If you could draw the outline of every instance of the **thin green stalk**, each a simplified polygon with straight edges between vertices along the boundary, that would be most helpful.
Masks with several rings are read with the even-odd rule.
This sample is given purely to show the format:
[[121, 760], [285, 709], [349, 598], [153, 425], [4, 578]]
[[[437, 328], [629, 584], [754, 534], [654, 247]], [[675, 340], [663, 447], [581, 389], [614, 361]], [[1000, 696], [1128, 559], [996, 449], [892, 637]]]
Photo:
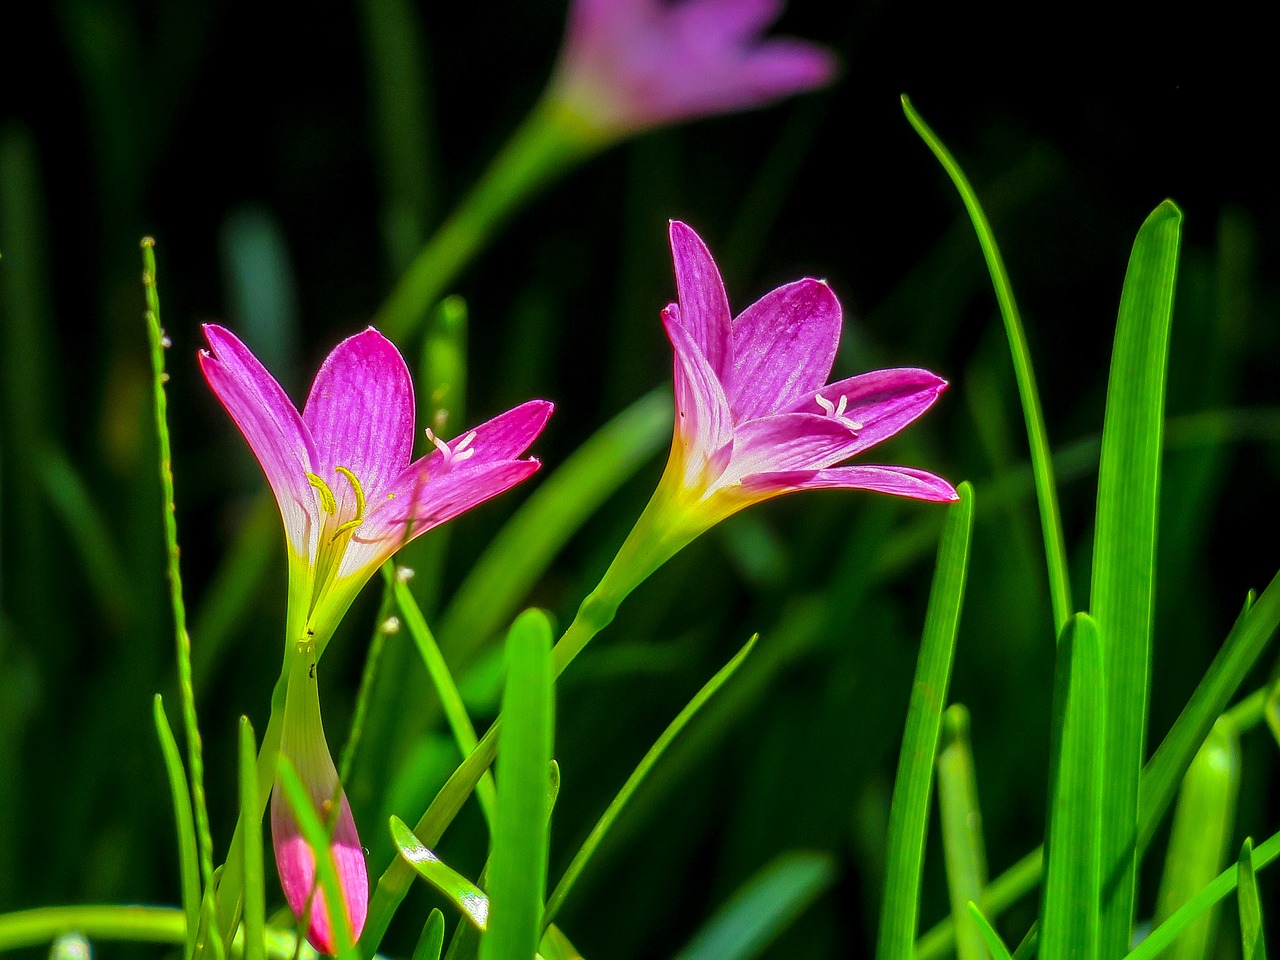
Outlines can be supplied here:
[[[384, 582], [382, 595], [356, 701], [347, 741], [343, 748], [338, 767], [340, 781], [344, 784], [349, 783], [352, 768], [359, 749], [385, 642], [386, 636], [393, 631], [389, 618], [394, 604], [391, 578]], [[394, 561], [390, 561], [383, 567], [390, 566], [394, 571]]]
[[184, 947], [184, 957], [189, 958], [194, 954], [196, 933], [198, 929], [201, 904], [201, 888], [196, 837], [191, 804], [191, 793], [179, 750], [163, 707], [161, 696], [157, 694], [154, 699], [153, 710], [155, 724], [170, 785], [171, 797], [176, 823], [183, 910], [186, 918], [188, 935]]
[[973, 758], [969, 740], [969, 712], [960, 704], [952, 704], [943, 714], [940, 746], [936, 763], [940, 822], [952, 920], [957, 926], [957, 952], [960, 960], [988, 960], [982, 932], [973, 919], [968, 904], [979, 899], [988, 880], [986, 854]]
[[181, 945], [186, 935], [186, 924], [183, 910], [171, 907], [99, 905], [77, 905], [71, 906], [46, 907], [0, 914], [0, 952], [48, 944], [65, 931], [75, 930], [92, 940], [106, 940], [163, 943]]
[[[244, 944], [244, 960], [263, 960], [266, 951], [265, 938], [265, 911], [264, 866], [262, 833], [260, 829], [245, 831], [243, 835], [243, 856], [244, 922], [243, 926]], [[253, 728], [247, 717], [241, 717], [239, 725], [239, 785], [241, 814], [258, 809], [259, 800], [256, 765], [257, 750]]]
[[188, 750], [193, 807], [195, 815], [202, 882], [206, 889], [211, 886], [213, 870], [212, 842], [205, 796], [202, 743], [197, 721], [191, 669], [190, 640], [187, 632], [185, 605], [182, 594], [170, 441], [167, 419], [167, 402], [164, 385], [168, 379], [164, 362], [164, 351], [169, 344], [161, 325], [153, 239], [147, 237], [142, 240], [143, 280], [147, 306], [146, 315], [153, 374], [154, 411], [159, 447], [159, 466], [163, 495], [163, 512], [171, 603], [173, 611], [179, 684]]

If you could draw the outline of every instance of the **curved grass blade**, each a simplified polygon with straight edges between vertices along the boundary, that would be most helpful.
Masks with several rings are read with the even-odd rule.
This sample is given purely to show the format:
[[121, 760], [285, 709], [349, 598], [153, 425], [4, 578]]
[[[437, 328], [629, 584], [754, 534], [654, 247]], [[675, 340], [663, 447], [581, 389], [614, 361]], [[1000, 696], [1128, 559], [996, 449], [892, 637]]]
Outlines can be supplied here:
[[1101, 916], [1101, 838], [1102, 748], [1106, 733], [1105, 671], [1102, 659], [1102, 639], [1095, 623], [1087, 614], [1076, 614], [1058, 645], [1054, 698], [1044, 890], [1040, 916], [1039, 957], [1050, 960], [1097, 956]]
[[433, 908], [429, 915], [413, 954], [411, 960], [439, 960], [443, 949], [445, 930], [445, 922], [443, 913], [437, 908]]
[[967, 905], [967, 909], [974, 920], [989, 951], [996, 960], [1014, 960], [1008, 948], [975, 902], [971, 901]]
[[944, 168], [959, 193], [975, 229], [992, 281], [1004, 323], [1027, 429], [1031, 460], [1041, 518], [1054, 623], [1054, 636], [1060, 636], [1074, 608], [1071, 598], [1070, 582], [1061, 519], [1049, 445], [1026, 337], [1006, 269], [993, 233], [975, 193], [957, 162], [904, 95], [901, 102], [907, 119]]
[[676, 956], [675, 960], [749, 960], [760, 955], [835, 879], [835, 867], [829, 855], [808, 851], [795, 851], [779, 855], [744, 883]]
[[517, 618], [510, 631], [507, 644], [508, 675], [503, 698], [503, 715], [506, 719], [501, 731], [497, 767], [498, 796], [487, 885], [492, 907], [488, 929], [481, 943], [480, 960], [505, 960], [533, 955], [540, 939], [548, 860], [550, 799], [547, 774], [552, 757], [554, 718], [554, 675], [551, 656], [552, 635], [549, 622], [543, 612], [530, 609]]
[[193, 954], [199, 924], [201, 892], [197, 843], [189, 787], [180, 752], [165, 713], [161, 696], [157, 693], [153, 702], [153, 716], [169, 783], [177, 833], [181, 894], [186, 930], [184, 957], [190, 958]]
[[1144, 759], [1150, 672], [1155, 575], [1155, 553], [1168, 348], [1181, 232], [1181, 211], [1166, 200], [1145, 220], [1135, 239], [1121, 296], [1107, 395], [1099, 473], [1090, 609], [1103, 637], [1107, 687], [1105, 751], [1103, 761], [1103, 920], [1099, 951], [1104, 956], [1119, 956], [1130, 944], [1135, 901], [1139, 810], [1138, 785]]
[[1266, 951], [1258, 886], [1252, 860], [1252, 841], [1247, 837], [1242, 846], [1238, 862], [1238, 877], [1237, 894], [1242, 942], [1242, 960], [1266, 960]]
[[877, 950], [879, 960], [911, 960], [917, 933], [920, 887], [929, 809], [929, 799], [943, 709], [946, 701], [965, 586], [974, 503], [972, 486], [963, 482], [958, 486], [959, 501], [949, 507], [941, 541], [911, 694], [889, 816], [886, 873]]
[[[489, 900], [484, 891], [446, 864], [420, 841], [403, 821], [393, 815], [389, 824], [393, 841], [401, 857], [426, 881], [449, 900], [473, 926], [482, 931], [486, 929], [489, 912]], [[440, 936], [443, 943], [443, 922]]]
[[249, 825], [257, 824], [257, 829], [247, 829], [242, 832], [243, 896], [243, 960], [264, 960], [266, 954], [265, 891], [263, 845], [257, 774], [257, 746], [253, 728], [247, 717], [241, 717], [239, 724], [239, 754], [238, 759], [240, 815]]
[[583, 871], [638, 788], [669, 746], [698, 711], [733, 675], [750, 653], [758, 638], [754, 635], [723, 668], [719, 670], [698, 692], [680, 712], [650, 748], [599, 819], [566, 870], [548, 899], [543, 919], [544, 928], [548, 928]]
[[973, 760], [969, 742], [969, 713], [961, 704], [952, 704], [943, 714], [937, 762], [938, 794], [942, 840], [952, 918], [957, 928], [956, 949], [959, 960], [987, 960], [988, 954], [980, 928], [973, 923], [968, 904], [978, 899], [987, 883], [987, 864]]

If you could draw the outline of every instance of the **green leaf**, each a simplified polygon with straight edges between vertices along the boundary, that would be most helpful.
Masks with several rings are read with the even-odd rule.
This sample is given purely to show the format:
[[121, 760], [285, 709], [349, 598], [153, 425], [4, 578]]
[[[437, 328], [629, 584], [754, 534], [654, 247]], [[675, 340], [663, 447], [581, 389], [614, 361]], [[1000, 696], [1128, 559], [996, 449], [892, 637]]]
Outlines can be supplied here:
[[1130, 944], [1136, 883], [1139, 808], [1138, 785], [1144, 759], [1154, 600], [1156, 532], [1168, 349], [1182, 214], [1172, 202], [1165, 201], [1145, 220], [1135, 240], [1121, 297], [1107, 396], [1099, 474], [1090, 610], [1103, 636], [1107, 691], [1107, 730], [1103, 763], [1103, 922], [1099, 948], [1102, 956], [1120, 955]]
[[750, 653], [758, 637], [753, 636], [728, 663], [713, 676], [679, 713], [650, 748], [597, 822], [568, 867], [548, 899], [543, 920], [544, 927], [548, 926], [557, 914], [578, 878], [624, 810], [636, 791], [669, 746], [708, 700], [730, 679]]
[[959, 485], [959, 501], [949, 507], [941, 540], [910, 700], [889, 817], [886, 876], [883, 894], [877, 955], [882, 960], [911, 960], [918, 924], [920, 887], [929, 810], [929, 798], [942, 714], [946, 701], [965, 586], [973, 513], [973, 490], [966, 482]]
[[581, 954], [556, 925], [551, 924], [546, 931], [539, 946], [539, 953], [544, 960], [583, 960]]
[[1005, 328], [1026, 424], [1036, 491], [1039, 505], [1053, 611], [1055, 636], [1060, 635], [1073, 609], [1065, 547], [1050, 449], [1026, 337], [1006, 269], [993, 233], [976, 195], [962, 170], [945, 146], [917, 113], [907, 97], [902, 96], [902, 106], [909, 122], [942, 165], [958, 191], [974, 226], [992, 280]]
[[390, 820], [390, 832], [400, 855], [422, 877], [449, 900], [469, 922], [479, 930], [486, 929], [489, 912], [489, 899], [481, 889], [442, 861], [436, 854], [426, 847], [398, 817], [392, 816]]
[[504, 719], [497, 762], [498, 797], [490, 860], [488, 889], [492, 907], [488, 928], [481, 945], [480, 960], [511, 960], [533, 956], [540, 938], [547, 869], [549, 801], [548, 774], [553, 745], [554, 679], [551, 657], [551, 627], [544, 613], [530, 609], [517, 618], [508, 635], [507, 650], [508, 677], [503, 700]]
[[968, 906], [970, 901], [977, 901], [987, 883], [987, 864], [973, 760], [969, 740], [969, 713], [961, 704], [953, 704], [943, 713], [940, 745], [937, 760], [938, 794], [942, 840], [952, 918], [956, 926], [956, 950], [960, 960], [987, 960], [988, 954], [980, 928], [974, 922]]
[[971, 901], [967, 905], [967, 909], [974, 920], [988, 949], [997, 960], [1012, 960], [1012, 956], [1008, 948], [975, 902]]
[[239, 785], [240, 815], [249, 828], [242, 831], [243, 893], [244, 960], [264, 960], [266, 953], [265, 930], [265, 889], [261, 810], [257, 774], [257, 747], [253, 729], [247, 717], [241, 717], [239, 724]]
[[1238, 886], [1237, 893], [1242, 941], [1242, 960], [1266, 960], [1266, 952], [1260, 898], [1252, 858], [1252, 840], [1247, 838], [1243, 844], [1238, 862]]
[[780, 855], [763, 867], [736, 891], [729, 900], [711, 917], [676, 956], [675, 960], [749, 960], [760, 955], [835, 879], [835, 866], [829, 855], [806, 851], [794, 851]]
[[181, 896], [186, 925], [185, 957], [190, 958], [194, 950], [199, 923], [201, 891], [198, 854], [190, 791], [180, 752], [165, 713], [161, 696], [157, 693], [153, 702], [154, 721], [169, 782], [172, 805], [174, 809], [179, 859]]
[[412, 956], [411, 960], [439, 960], [442, 952], [445, 932], [445, 922], [443, 913], [437, 908], [433, 908], [428, 917], [417, 945]]
[[1102, 753], [1105, 736], [1105, 672], [1102, 660], [1103, 641], [1093, 620], [1086, 614], [1075, 615], [1059, 643], [1055, 675], [1045, 879], [1040, 918], [1039, 956], [1045, 960], [1098, 956], [1101, 905], [1100, 816]]

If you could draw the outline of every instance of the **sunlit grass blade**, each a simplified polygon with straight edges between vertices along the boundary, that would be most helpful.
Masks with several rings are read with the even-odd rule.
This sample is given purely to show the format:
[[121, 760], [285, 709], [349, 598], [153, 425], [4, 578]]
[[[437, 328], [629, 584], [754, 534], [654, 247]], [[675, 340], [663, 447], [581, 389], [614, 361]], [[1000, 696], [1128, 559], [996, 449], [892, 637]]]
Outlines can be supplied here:
[[1247, 837], [1243, 844], [1238, 861], [1238, 873], [1237, 894], [1242, 944], [1242, 960], [1267, 960], [1260, 899], [1252, 856], [1252, 841]]
[[902, 102], [907, 119], [941, 164], [957, 189], [973, 224], [992, 280], [1008, 340], [1026, 425], [1032, 466], [1040, 512], [1054, 620], [1054, 635], [1059, 636], [1073, 610], [1066, 553], [1051, 454], [1026, 337], [1006, 269], [992, 230], [975, 192], [952, 155], [915, 110], [907, 97], [903, 95]]
[[[391, 563], [383, 565], [383, 576], [390, 586], [406, 627], [412, 637], [434, 686], [460, 752], [464, 758], [473, 751], [479, 741], [450, 672], [421, 611], [404, 581], [397, 577]], [[492, 826], [494, 820], [495, 794], [492, 776], [486, 772], [477, 784], [476, 793], [487, 822]]]
[[1107, 694], [1103, 805], [1103, 924], [1099, 948], [1102, 956], [1120, 955], [1130, 944], [1136, 886], [1139, 779], [1144, 761], [1154, 602], [1156, 533], [1168, 349], [1181, 230], [1181, 213], [1171, 201], [1164, 201], [1144, 222], [1135, 240], [1121, 296], [1108, 387], [1099, 473], [1090, 608], [1103, 636]]
[[971, 901], [966, 906], [977, 927], [987, 948], [996, 960], [1012, 960], [1012, 955], [1002, 939], [975, 902]]
[[[1232, 841], [1240, 774], [1240, 753], [1236, 732], [1226, 718], [1219, 721], [1195, 757], [1183, 780], [1174, 816], [1154, 918], [1157, 925], [1170, 916], [1218, 874], [1225, 866]], [[1167, 955], [1169, 960], [1203, 960], [1213, 955], [1218, 912], [1216, 907], [1208, 910], [1184, 932]]]
[[448, 899], [468, 921], [481, 931], [486, 928], [489, 911], [489, 899], [480, 888], [441, 860], [437, 855], [422, 844], [405, 823], [393, 815], [389, 824], [392, 837], [399, 854], [426, 881]]
[[145, 316], [152, 364], [154, 413], [159, 449], [159, 467], [163, 496], [162, 508], [168, 564], [167, 569], [174, 622], [177, 665], [190, 772], [190, 782], [203, 887], [209, 889], [212, 882], [212, 843], [205, 799], [203, 753], [196, 715], [191, 666], [190, 639], [187, 632], [185, 604], [183, 600], [176, 526], [176, 514], [165, 386], [169, 376], [165, 373], [164, 352], [168, 345], [161, 323], [153, 239], [147, 238], [142, 241], [143, 281], [146, 304]]
[[266, 952], [265, 931], [265, 890], [263, 842], [260, 820], [260, 808], [257, 774], [257, 745], [253, 729], [247, 717], [241, 717], [239, 724], [239, 750], [238, 761], [240, 814], [249, 824], [258, 823], [258, 829], [246, 829], [242, 834], [243, 894], [243, 960], [264, 960]]
[[429, 914], [413, 954], [411, 960], [439, 960], [443, 949], [445, 930], [445, 921], [443, 913], [437, 908], [433, 908]]
[[987, 865], [976, 779], [969, 741], [969, 713], [961, 704], [952, 704], [943, 714], [937, 762], [938, 794], [942, 840], [952, 918], [956, 926], [956, 950], [959, 960], [987, 960], [988, 954], [981, 931], [973, 921], [967, 903], [977, 901], [987, 883]]
[[676, 955], [675, 960], [749, 960], [760, 955], [810, 904], [830, 886], [835, 877], [835, 866], [829, 855], [808, 851], [795, 851], [779, 855], [745, 882]]
[[550, 799], [547, 780], [554, 738], [554, 677], [551, 658], [551, 627], [544, 613], [530, 609], [515, 620], [507, 640], [507, 679], [503, 699], [503, 725], [497, 762], [498, 804], [493, 832], [487, 888], [491, 903], [489, 926], [481, 945], [480, 960], [506, 960], [532, 956], [540, 939], [548, 856]]
[[582, 955], [557, 926], [553, 924], [545, 932], [539, 947], [539, 952], [544, 960], [583, 960]]
[[716, 673], [686, 705], [647, 752], [597, 822], [568, 867], [548, 899], [543, 920], [544, 927], [548, 926], [558, 913], [577, 880], [641, 784], [669, 746], [701, 708], [733, 675], [750, 653], [757, 639], [754, 635], [729, 662]]
[[556, 470], [548, 476], [493, 539], [443, 613], [438, 624], [441, 647], [450, 662], [461, 666], [508, 622], [530, 588], [565, 543], [598, 508], [609, 497], [670, 439], [672, 411], [670, 393], [664, 389], [647, 393], [595, 433]]
[[281, 753], [278, 758], [278, 787], [284, 791], [284, 797], [298, 824], [300, 832], [311, 849], [314, 858], [317, 888], [315, 896], [323, 896], [328, 913], [338, 957], [344, 960], [356, 956], [353, 946], [353, 936], [332, 850], [329, 831], [316, 810], [309, 793], [288, 757]]
[[1039, 957], [1050, 960], [1097, 956], [1101, 912], [1100, 809], [1103, 742], [1106, 734], [1105, 671], [1102, 659], [1103, 641], [1093, 620], [1087, 614], [1076, 614], [1059, 642], [1055, 678], [1044, 889], [1040, 914]]
[[154, 699], [153, 712], [155, 725], [169, 782], [177, 834], [181, 896], [186, 925], [186, 937], [184, 957], [190, 958], [193, 954], [199, 923], [201, 892], [198, 849], [189, 786], [179, 749], [164, 711], [161, 695], [157, 694]]
[[[1166, 920], [1151, 931], [1144, 940], [1125, 956], [1125, 960], [1153, 960], [1158, 957], [1176, 940], [1179, 935], [1207, 910], [1237, 889], [1239, 869], [1237, 864], [1233, 864], [1202, 889]], [[1253, 850], [1251, 861], [1255, 871], [1267, 866], [1280, 855], [1280, 833], [1276, 833]]]
[[965, 586], [974, 504], [972, 488], [965, 482], [958, 486], [959, 501], [950, 506], [940, 544], [908, 710], [890, 811], [886, 841], [887, 859], [877, 951], [880, 960], [911, 960], [918, 926], [920, 886], [927, 830], [930, 794], [942, 715], [946, 701]]

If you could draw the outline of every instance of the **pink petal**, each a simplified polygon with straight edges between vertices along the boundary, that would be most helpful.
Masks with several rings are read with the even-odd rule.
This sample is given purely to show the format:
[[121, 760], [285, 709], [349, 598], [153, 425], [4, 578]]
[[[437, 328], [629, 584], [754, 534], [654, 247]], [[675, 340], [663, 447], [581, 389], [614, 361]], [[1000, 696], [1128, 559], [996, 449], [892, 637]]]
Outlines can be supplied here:
[[[531, 400], [501, 414], [465, 432], [462, 437], [475, 433], [465, 449], [474, 450], [474, 455], [463, 463], [472, 466], [478, 463], [512, 459], [521, 455], [542, 432], [555, 406], [546, 400]], [[457, 445], [460, 437], [450, 442], [451, 447]], [[432, 456], [442, 458], [438, 452]]]
[[765, 105], [790, 95], [815, 89], [830, 83], [837, 73], [838, 61], [830, 51], [820, 46], [797, 39], [776, 38], [768, 40], [745, 54], [731, 69], [725, 69], [714, 85], [706, 83], [703, 93], [687, 107], [689, 115], [727, 112]]
[[948, 482], [928, 472], [907, 467], [859, 465], [812, 471], [795, 471], [757, 474], [746, 478], [742, 486], [743, 492], [757, 494], [763, 498], [800, 490], [837, 488], [869, 490], [908, 498], [939, 502], [952, 502], [958, 500], [956, 492]]
[[321, 469], [314, 471], [330, 485], [340, 505], [339, 515], [354, 513], [355, 501], [351, 485], [333, 472], [339, 465], [352, 471], [363, 486], [366, 496], [375, 497], [407, 466], [412, 451], [414, 424], [413, 386], [407, 366], [396, 347], [372, 327], [343, 341], [327, 357], [316, 376], [302, 415], [314, 439]]
[[801, 414], [784, 414], [750, 421], [739, 425], [734, 434], [732, 457], [721, 478], [722, 484], [736, 483], [754, 474], [823, 468], [846, 458], [845, 451], [854, 440], [854, 433], [847, 425], [835, 419], [819, 415]]
[[[830, 404], [838, 409], [841, 397], [845, 398], [844, 420], [860, 425], [844, 452], [833, 463], [859, 453], [896, 434], [928, 410], [946, 388], [947, 382], [929, 371], [916, 368], [898, 368], [873, 371], [825, 386], [818, 391]], [[792, 406], [792, 412], [824, 412], [816, 400], [801, 397]]]
[[719, 55], [724, 58], [726, 49], [741, 46], [753, 40], [780, 16], [784, 5], [782, 0], [685, 0], [669, 7], [669, 16], [678, 22], [680, 31], [689, 37], [700, 38], [708, 50], [719, 48]]
[[732, 418], [721, 384], [695, 342], [682, 324], [681, 310], [670, 304], [662, 314], [665, 329], [674, 348], [675, 435], [676, 441], [684, 446], [688, 483], [696, 483], [706, 464], [717, 474], [730, 453], [733, 436]]
[[316, 470], [317, 453], [309, 430], [281, 387], [243, 343], [229, 331], [219, 325], [207, 324], [202, 328], [211, 350], [199, 352], [198, 361], [207, 382], [243, 435], [262, 468], [279, 506], [286, 531], [295, 552], [309, 556], [308, 535], [317, 506], [305, 474]]
[[775, 289], [746, 309], [732, 324], [733, 372], [725, 390], [736, 423], [788, 410], [801, 396], [814, 393], [826, 384], [836, 353], [841, 327], [841, 307], [828, 285], [808, 278]]
[[681, 322], [718, 379], [723, 380], [731, 367], [731, 314], [726, 292], [718, 269], [707, 247], [696, 233], [682, 222], [672, 220], [668, 229], [675, 273]]

